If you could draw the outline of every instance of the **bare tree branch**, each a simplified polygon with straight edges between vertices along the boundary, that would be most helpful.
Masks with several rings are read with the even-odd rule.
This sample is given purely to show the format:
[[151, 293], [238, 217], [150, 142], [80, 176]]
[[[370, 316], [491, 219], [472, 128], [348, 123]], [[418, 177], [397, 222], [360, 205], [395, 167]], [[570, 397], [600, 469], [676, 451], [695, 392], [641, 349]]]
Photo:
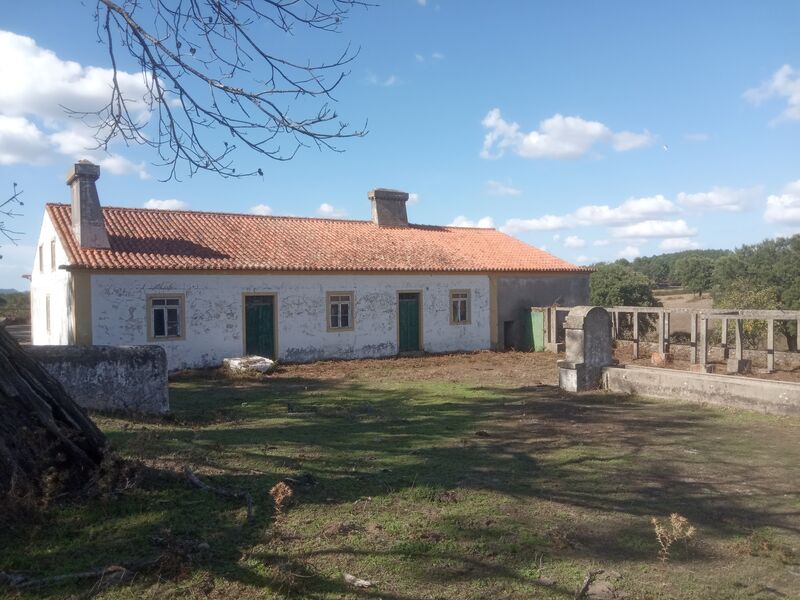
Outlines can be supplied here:
[[[340, 119], [332, 105], [336, 89], [348, 73], [346, 69], [359, 53], [348, 45], [329, 62], [304, 62], [269, 49], [265, 41], [274, 39], [274, 32], [293, 37], [296, 31], [337, 33], [353, 8], [372, 6], [364, 0], [98, 0], [95, 14], [99, 40], [107, 47], [113, 71], [110, 100], [100, 111], [70, 113], [95, 128], [99, 148], [107, 149], [111, 140], [122, 139], [128, 144], [141, 144], [153, 147], [168, 170], [167, 179], [176, 178], [185, 167], [191, 176], [201, 170], [237, 177], [263, 173], [261, 167], [237, 171], [232, 158], [237, 149], [248, 149], [274, 160], [290, 160], [300, 148], [310, 146], [337, 151], [336, 141], [366, 135], [366, 126], [354, 129]], [[146, 91], [143, 97], [129, 97], [121, 75], [124, 70], [118, 56], [120, 50], [134, 60], [141, 73]], [[223, 131], [232, 139], [222, 142], [210, 130]]]
[[[24, 190], [18, 190], [17, 183], [13, 183], [13, 194], [8, 198], [0, 203], [0, 216], [11, 219], [22, 215], [14, 211], [15, 206], [22, 206], [25, 204], [19, 199]], [[0, 234], [9, 240], [12, 244], [16, 244], [22, 234], [23, 233], [9, 229], [4, 218], [0, 223]]]

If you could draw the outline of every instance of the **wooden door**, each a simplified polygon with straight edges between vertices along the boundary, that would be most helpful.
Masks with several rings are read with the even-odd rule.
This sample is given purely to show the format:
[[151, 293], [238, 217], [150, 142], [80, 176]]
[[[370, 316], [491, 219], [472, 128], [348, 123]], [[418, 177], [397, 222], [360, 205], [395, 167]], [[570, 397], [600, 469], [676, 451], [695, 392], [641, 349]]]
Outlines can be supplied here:
[[399, 293], [399, 352], [416, 352], [420, 350], [420, 293]]
[[254, 295], [245, 297], [245, 354], [275, 359], [275, 333], [274, 296]]

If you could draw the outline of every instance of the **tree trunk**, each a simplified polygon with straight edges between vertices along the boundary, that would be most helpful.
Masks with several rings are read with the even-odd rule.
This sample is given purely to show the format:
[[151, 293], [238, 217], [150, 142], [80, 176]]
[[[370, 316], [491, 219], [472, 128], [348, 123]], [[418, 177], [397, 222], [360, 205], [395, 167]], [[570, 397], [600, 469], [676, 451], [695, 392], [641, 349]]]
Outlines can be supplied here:
[[27, 355], [0, 323], [0, 505], [24, 499], [45, 503], [51, 500], [80, 496], [93, 491], [97, 484], [101, 465], [107, 453], [105, 437], [80, 407], [76, 405], [63, 388], [40, 364]]

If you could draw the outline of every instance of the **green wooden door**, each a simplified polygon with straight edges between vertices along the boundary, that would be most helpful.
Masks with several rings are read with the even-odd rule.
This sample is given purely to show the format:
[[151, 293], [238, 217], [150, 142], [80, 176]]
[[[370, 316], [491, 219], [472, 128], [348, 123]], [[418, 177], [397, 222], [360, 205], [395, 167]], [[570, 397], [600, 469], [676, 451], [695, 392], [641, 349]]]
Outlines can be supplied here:
[[530, 318], [532, 333], [532, 341], [531, 350], [538, 352], [544, 351], [544, 319], [545, 313], [542, 311], [532, 310], [530, 314]]
[[401, 293], [399, 296], [399, 352], [415, 352], [420, 350], [420, 298], [418, 293]]
[[245, 350], [247, 355], [256, 355], [275, 359], [274, 328], [274, 298], [270, 296], [245, 296]]

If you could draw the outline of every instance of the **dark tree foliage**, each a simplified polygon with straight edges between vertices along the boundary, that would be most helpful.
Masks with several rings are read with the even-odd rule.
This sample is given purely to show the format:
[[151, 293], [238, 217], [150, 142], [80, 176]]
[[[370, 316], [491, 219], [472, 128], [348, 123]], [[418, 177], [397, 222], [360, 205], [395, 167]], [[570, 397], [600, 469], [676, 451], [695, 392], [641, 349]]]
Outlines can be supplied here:
[[676, 261], [673, 268], [674, 276], [685, 289], [697, 294], [701, 297], [703, 293], [710, 290], [713, 284], [713, 278], [715, 263], [714, 259], [704, 256], [687, 256]]
[[620, 261], [616, 263], [598, 265], [595, 272], [590, 277], [590, 301], [591, 305], [608, 306], [660, 306], [652, 292], [652, 282], [644, 275], [636, 271], [629, 265]]
[[[300, 33], [338, 33], [352, 8], [369, 6], [363, 0], [98, 0], [95, 14], [99, 40], [107, 46], [114, 75], [108, 104], [98, 112], [78, 114], [96, 129], [99, 146], [105, 149], [114, 138], [154, 148], [174, 179], [179, 166], [186, 167], [190, 175], [202, 170], [235, 177], [264, 173], [261, 168], [237, 170], [232, 159], [235, 151], [243, 147], [273, 160], [290, 160], [300, 147], [307, 146], [337, 150], [336, 140], [364, 135], [365, 128], [351, 128], [332, 107], [333, 95], [358, 52], [347, 44], [329, 60], [312, 61], [303, 56], [291, 57], [284, 36]], [[148, 92], [144, 98], [128, 98], [118, 76], [132, 60], [141, 72]], [[223, 132], [230, 140], [222, 142], [211, 130]]]
[[676, 271], [676, 266], [680, 261], [691, 258], [702, 258], [714, 261], [720, 257], [729, 254], [731, 251], [721, 250], [689, 250], [687, 251], [637, 258], [630, 264], [634, 269], [651, 279], [656, 287], [666, 287], [672, 285], [685, 285]]
[[[770, 239], [754, 245], [744, 246], [721, 258], [716, 263], [714, 273], [715, 288], [714, 293], [715, 305], [730, 307], [736, 303], [738, 308], [776, 309], [800, 310], [800, 234], [787, 238]], [[784, 335], [791, 350], [797, 350], [797, 328], [795, 322], [776, 322], [776, 330]]]

